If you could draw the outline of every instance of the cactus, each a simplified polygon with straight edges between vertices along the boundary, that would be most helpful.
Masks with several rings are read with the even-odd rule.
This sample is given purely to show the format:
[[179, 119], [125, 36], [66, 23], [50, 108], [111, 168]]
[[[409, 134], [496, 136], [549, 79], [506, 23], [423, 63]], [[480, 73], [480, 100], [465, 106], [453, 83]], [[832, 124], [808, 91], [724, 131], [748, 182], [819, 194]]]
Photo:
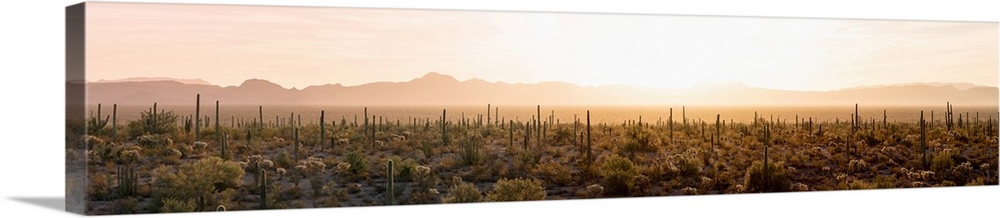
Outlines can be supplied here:
[[669, 125], [670, 136], [669, 136], [671, 140], [674, 139], [673, 123], [674, 123], [673, 119], [672, 118], [672, 108], [669, 109], [668, 127]]
[[713, 140], [713, 143], [711, 151], [713, 155], [713, 162], [716, 158], [717, 160], [717, 155], [715, 151], [714, 146], [715, 143], [720, 143], [721, 145], [721, 138], [720, 119], [720, 114], [717, 114], [716, 127], [716, 133], [713, 135], [715, 136], [717, 140]]
[[395, 195], [394, 189], [393, 162], [391, 159], [387, 161], [387, 172], [386, 170], [387, 176], [387, 201], [386, 205], [393, 205], [394, 203], [394, 193]]
[[462, 160], [464, 164], [469, 165], [473, 165], [479, 162], [480, 158], [480, 148], [482, 140], [482, 137], [477, 133], [470, 134], [466, 133], [464, 138], [460, 144], [459, 151]]
[[510, 122], [509, 129], [509, 144], [512, 149], [513, 147], [513, 131], [514, 133], [513, 125], [514, 127], [513, 122], [515, 121], [511, 120]]
[[490, 127], [491, 119], [492, 118], [491, 115], [491, 104], [488, 104], [487, 107], [487, 118], [486, 127], [488, 128]]
[[227, 153], [228, 141], [228, 133], [224, 133], [221, 138], [220, 140], [221, 142], [221, 153], [220, 155], [222, 159], [227, 160], [229, 159], [229, 157]]
[[542, 133], [540, 111], [540, 105], [536, 105], [536, 111], [537, 115], [535, 118], [535, 124], [534, 129], [536, 132], [536, 137], [537, 141], [536, 145], [541, 147], [542, 143]]
[[[763, 127], [763, 134], [764, 154], [764, 158], [763, 162], [765, 167], [764, 169], [769, 169], [768, 164], [768, 149], [770, 141], [770, 125], [768, 124], [764, 124]], [[769, 173], [766, 170], [765, 173]]]
[[325, 111], [322, 111], [321, 109], [321, 114], [319, 123], [320, 129], [320, 137], [318, 141], [320, 143], [322, 143], [326, 141], [325, 138]]
[[530, 138], [531, 132], [530, 128], [531, 126], [531, 122], [526, 122], [525, 125], [525, 132], [522, 149], [525, 150], [527, 150], [528, 146], [529, 146], [531, 137]]
[[366, 135], [369, 131], [369, 125], [368, 114], [367, 107], [364, 107], [364, 130]]
[[922, 164], [925, 170], [927, 170], [929, 166], [928, 167], [927, 154], [926, 129], [924, 119], [924, 113], [925, 112], [921, 111], [920, 124], [921, 142]]
[[300, 161], [299, 156], [299, 133], [298, 128], [294, 127], [293, 126], [294, 131], [293, 142], [293, 157], [296, 162]]
[[443, 146], [448, 146], [449, 144], [449, 138], [447, 132], [447, 126], [446, 109], [443, 109], [442, 112], [441, 123], [441, 127], [442, 137], [441, 135]]
[[92, 117], [88, 126], [89, 127], [90, 127], [88, 134], [95, 134], [106, 126], [110, 117], [106, 118], [102, 120], [101, 117], [101, 104], [98, 104], [97, 116], [92, 116]]
[[268, 209], [267, 200], [268, 196], [267, 194], [268, 184], [267, 180], [266, 171], [263, 169], [259, 169], [258, 177], [260, 182], [259, 181], [260, 203], [260, 208], [258, 209]]
[[216, 139], [219, 139], [221, 135], [220, 127], [219, 110], [219, 102], [218, 99], [215, 103], [215, 135]]
[[263, 119], [262, 106], [259, 106], [258, 109], [259, 121], [258, 128], [263, 128]]
[[117, 132], [117, 104], [114, 104], [113, 106], [112, 121], [111, 123], [112, 127], [111, 138], [113, 142], [117, 137], [118, 133]]
[[[194, 117], [194, 133], [193, 138], [195, 142], [198, 141], [199, 137], [201, 121], [200, 123], [200, 94], [196, 94], [196, 108]], [[155, 111], [155, 103], [154, 105], [154, 113]], [[155, 123], [155, 118], [154, 121]]]
[[131, 196], [135, 195], [136, 191], [136, 186], [137, 176], [130, 162], [123, 165], [119, 165], [117, 169], [118, 173], [118, 191], [119, 197], [124, 197]]
[[586, 157], [585, 162], [588, 167], [592, 162], [592, 155], [591, 148], [592, 150], [591, 144], [592, 146], [591, 135], [591, 134], [590, 111], [588, 109], [587, 112], [587, 140]]

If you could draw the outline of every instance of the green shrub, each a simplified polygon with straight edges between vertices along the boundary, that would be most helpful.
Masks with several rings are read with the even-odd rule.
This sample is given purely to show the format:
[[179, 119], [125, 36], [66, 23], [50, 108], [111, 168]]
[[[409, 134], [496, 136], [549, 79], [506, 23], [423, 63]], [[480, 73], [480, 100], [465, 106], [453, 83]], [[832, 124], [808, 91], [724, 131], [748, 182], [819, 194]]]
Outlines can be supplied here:
[[931, 163], [931, 170], [939, 174], [948, 173], [955, 165], [951, 152], [946, 150], [934, 156]]
[[789, 190], [791, 183], [790, 178], [782, 162], [776, 163], [769, 162], [766, 166], [761, 161], [754, 161], [745, 175], [744, 185], [748, 192], [784, 192]]
[[155, 184], [154, 196], [162, 201], [167, 198], [180, 199], [202, 199], [197, 204], [197, 211], [205, 210], [210, 206], [214, 206], [214, 202], [208, 202], [213, 194], [224, 191], [228, 189], [237, 188], [241, 185], [244, 171], [237, 163], [230, 161], [225, 161], [218, 157], [213, 156], [193, 162], [181, 164], [175, 172], [172, 167], [161, 166], [155, 169], [153, 173]]
[[112, 201], [111, 205], [111, 209], [113, 214], [132, 214], [140, 212], [140, 209], [138, 199], [131, 197], [122, 198]]
[[601, 167], [601, 175], [603, 176], [605, 185], [604, 185], [606, 193], [616, 195], [627, 194], [633, 185], [633, 180], [638, 174], [632, 161], [626, 158], [616, 155], [611, 155], [605, 159]]
[[462, 183], [453, 185], [449, 188], [448, 195], [443, 198], [442, 203], [467, 203], [480, 202], [482, 199], [482, 195], [480, 191], [474, 184], [468, 183]]
[[479, 162], [482, 155], [480, 150], [482, 142], [482, 136], [474, 131], [470, 131], [471, 132], [460, 143], [459, 152], [461, 156], [462, 162], [466, 165], [474, 165]]
[[356, 149], [348, 153], [347, 158], [347, 162], [350, 166], [349, 171], [353, 176], [360, 177], [367, 177], [368, 165], [367, 155], [360, 151], [360, 149]]
[[494, 202], [503, 201], [519, 201], [542, 200], [547, 196], [541, 183], [541, 181], [533, 179], [524, 179], [520, 178], [514, 179], [508, 179], [504, 178], [497, 181], [492, 190], [487, 195], [486, 200]]
[[164, 134], [169, 135], [177, 132], [177, 128], [176, 125], [178, 117], [173, 111], [157, 111], [155, 118], [150, 111], [147, 110], [140, 113], [140, 119], [132, 121], [127, 124], [127, 131], [129, 138], [134, 138], [142, 135], [153, 134], [151, 135]]
[[568, 167], [553, 161], [554, 162], [547, 162], [539, 164], [537, 166], [533, 171], [532, 169], [532, 174], [537, 176], [542, 179], [553, 184], [562, 185], [567, 185], [572, 182], [573, 178], [570, 171]]
[[162, 201], [162, 205], [159, 210], [159, 212], [163, 213], [186, 212], [194, 212], [196, 207], [195, 202], [189, 199], [184, 200], [180, 200], [172, 198], [164, 198]]

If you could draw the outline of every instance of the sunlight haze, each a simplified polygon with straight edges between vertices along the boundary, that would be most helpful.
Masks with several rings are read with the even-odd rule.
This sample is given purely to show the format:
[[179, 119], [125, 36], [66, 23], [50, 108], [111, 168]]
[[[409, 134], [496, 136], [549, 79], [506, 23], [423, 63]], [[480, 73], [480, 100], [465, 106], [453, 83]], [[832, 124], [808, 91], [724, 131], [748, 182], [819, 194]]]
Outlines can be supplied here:
[[725, 84], [738, 83], [757, 88], [816, 91], [866, 86], [928, 82], [968, 83], [979, 85], [998, 86], [998, 24], [990, 22], [953, 22], [688, 16], [421, 10], [161, 4], [91, 3], [87, 12], [87, 69], [89, 81], [121, 79], [135, 77], [167, 77], [181, 79], [202, 79], [212, 84], [234, 86], [253, 78], [266, 79], [287, 88], [338, 83], [349, 86], [381, 81], [400, 82], [412, 80], [430, 72], [449, 74], [462, 81], [477, 78], [492, 82], [525, 83], [560, 81], [584, 86], [625, 85], [670, 89], [690, 88], [705, 84]]

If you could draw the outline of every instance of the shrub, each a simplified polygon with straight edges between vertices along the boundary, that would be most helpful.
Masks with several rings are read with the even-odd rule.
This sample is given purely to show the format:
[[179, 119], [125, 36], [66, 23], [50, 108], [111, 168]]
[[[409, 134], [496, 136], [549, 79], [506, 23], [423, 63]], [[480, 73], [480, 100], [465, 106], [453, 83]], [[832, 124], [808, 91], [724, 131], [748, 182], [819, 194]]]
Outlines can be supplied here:
[[127, 124], [128, 135], [131, 139], [141, 135], [152, 134], [174, 134], [177, 130], [176, 124], [178, 117], [173, 111], [157, 111], [155, 118], [151, 112], [152, 111], [142, 111], [139, 119], [132, 121]]
[[138, 199], [132, 197], [123, 198], [117, 199], [112, 202], [111, 207], [112, 213], [117, 214], [131, 214], [140, 212], [139, 204]]
[[621, 194], [627, 194], [631, 188], [633, 180], [638, 174], [632, 161], [626, 158], [616, 155], [612, 155], [606, 158], [601, 166], [601, 175], [603, 176], [606, 190], [608, 194], [618, 195]]
[[533, 179], [524, 179], [520, 178], [514, 179], [508, 179], [504, 178], [497, 181], [492, 190], [487, 195], [486, 200], [495, 202], [500, 201], [519, 201], [542, 200], [547, 196], [541, 183], [541, 181]]
[[479, 202], [483, 199], [480, 191], [474, 184], [468, 183], [460, 183], [453, 185], [449, 188], [448, 195], [441, 201], [444, 203], [470, 203]]
[[349, 172], [353, 175], [359, 177], [366, 177], [368, 169], [368, 159], [367, 161], [368, 156], [363, 153], [359, 150], [354, 150], [347, 154], [347, 162], [349, 165]]
[[566, 185], [572, 182], [573, 177], [572, 176], [569, 168], [565, 166], [553, 161], [554, 162], [547, 162], [539, 164], [533, 171], [532, 169], [532, 174], [537, 176], [551, 183], [561, 185]]
[[172, 198], [164, 198], [162, 201], [163, 206], [160, 207], [159, 212], [163, 213], [186, 212], [194, 212], [196, 206], [195, 202], [189, 199], [184, 200], [180, 200]]
[[704, 166], [704, 161], [699, 158], [703, 157], [699, 153], [698, 149], [694, 148], [690, 148], [680, 155], [672, 158], [678, 163], [674, 164], [678, 169], [681, 176], [688, 177], [695, 177], [699, 175], [701, 171]]
[[653, 133], [649, 132], [642, 128], [635, 126], [635, 127], [627, 129], [628, 140], [623, 147], [623, 151], [627, 153], [646, 152], [655, 152], [657, 149], [652, 139]]
[[949, 174], [951, 170], [955, 165], [951, 151], [946, 150], [934, 156], [931, 162], [931, 171], [943, 175]]
[[180, 165], [175, 173], [171, 167], [161, 166], [154, 170], [153, 175], [156, 187], [154, 194], [158, 199], [162, 200], [167, 198], [182, 199], [202, 199], [197, 204], [196, 210], [205, 210], [213, 202], [207, 202], [207, 199], [212, 199], [210, 195], [233, 188], [238, 188], [242, 183], [244, 171], [239, 165], [231, 161], [225, 161], [218, 157], [210, 157], [196, 161]]
[[761, 161], [754, 161], [745, 175], [744, 188], [745, 186], [747, 192], [781, 192], [788, 191], [791, 184], [791, 180], [782, 162], [776, 163], [769, 162], [766, 166]]
[[468, 165], [474, 165], [480, 161], [481, 154], [480, 149], [482, 142], [482, 137], [480, 134], [474, 132], [469, 134], [460, 142], [459, 152], [460, 152], [463, 164]]

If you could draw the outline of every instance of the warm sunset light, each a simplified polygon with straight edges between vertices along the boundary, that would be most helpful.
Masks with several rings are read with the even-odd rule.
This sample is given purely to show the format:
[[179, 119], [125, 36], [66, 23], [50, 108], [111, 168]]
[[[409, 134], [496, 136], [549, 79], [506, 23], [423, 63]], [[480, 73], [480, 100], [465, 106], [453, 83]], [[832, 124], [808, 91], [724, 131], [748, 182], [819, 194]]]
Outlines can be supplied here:
[[492, 82], [525, 83], [560, 81], [584, 86], [625, 85], [654, 88], [681, 89], [702, 85], [738, 83], [768, 89], [821, 91], [866, 86], [930, 82], [966, 83], [996, 87], [998, 82], [997, 23], [807, 19], [547, 13], [362, 9], [307, 7], [285, 7], [93, 3], [89, 10], [88, 43], [88, 81], [111, 80], [135, 77], [169, 77], [179, 79], [202, 79], [212, 84], [232, 87], [252, 78], [266, 79], [287, 88], [339, 83], [348, 86], [383, 81], [400, 82], [417, 78], [429, 72], [443, 72], [462, 81], [477, 78]]

